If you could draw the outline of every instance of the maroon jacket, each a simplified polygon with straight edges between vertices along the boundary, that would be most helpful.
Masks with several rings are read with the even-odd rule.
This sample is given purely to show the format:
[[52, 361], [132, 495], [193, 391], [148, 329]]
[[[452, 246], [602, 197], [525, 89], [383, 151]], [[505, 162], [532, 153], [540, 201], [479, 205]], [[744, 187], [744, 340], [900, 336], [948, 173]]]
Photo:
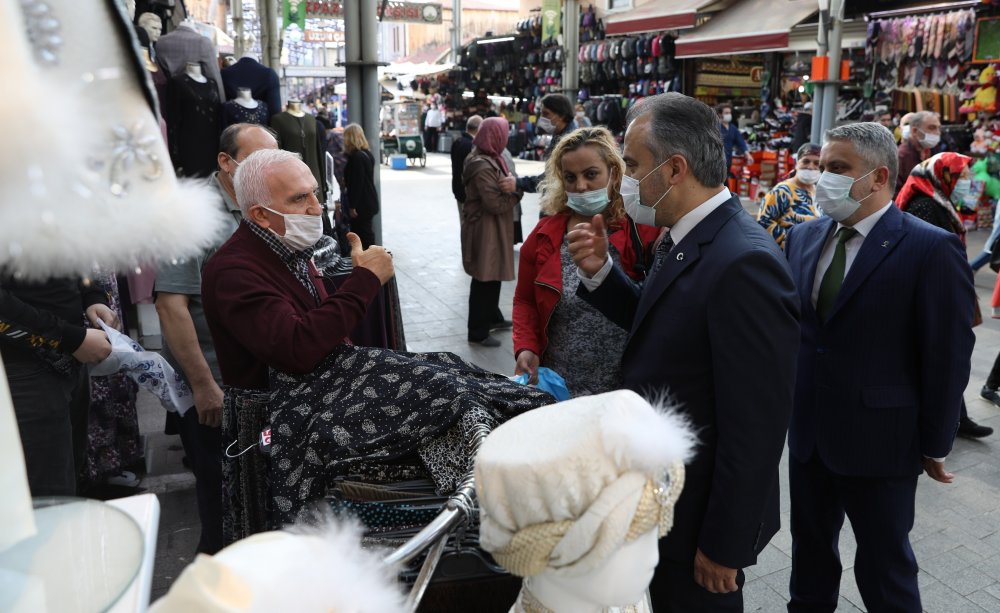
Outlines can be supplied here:
[[[565, 211], [540, 220], [520, 249], [518, 279], [513, 302], [513, 339], [515, 358], [522, 350], [530, 350], [541, 358], [548, 344], [547, 327], [551, 316], [562, 296], [562, 285], [561, 246], [566, 233], [570, 213]], [[622, 268], [633, 280], [640, 280], [634, 269], [637, 255], [631, 236], [633, 223], [626, 219], [623, 227], [609, 234], [609, 243], [614, 246], [621, 256]], [[648, 261], [648, 249], [661, 231], [658, 227], [635, 224], [643, 250], [647, 252], [641, 255]]]
[[898, 161], [899, 165], [896, 186], [897, 195], [910, 175], [913, 168], [923, 161], [924, 157], [924, 150], [914, 146], [910, 140], [904, 140], [898, 147]]
[[202, 296], [206, 317], [213, 339], [224, 384], [249, 389], [268, 390], [268, 367], [294, 374], [306, 373], [314, 369], [321, 360], [347, 339], [380, 289], [378, 277], [368, 269], [355, 269], [333, 295], [328, 294], [315, 267], [310, 264], [312, 279], [321, 301], [318, 307], [310, 294], [266, 243], [250, 231], [243, 222], [232, 237], [208, 260], [203, 271]]

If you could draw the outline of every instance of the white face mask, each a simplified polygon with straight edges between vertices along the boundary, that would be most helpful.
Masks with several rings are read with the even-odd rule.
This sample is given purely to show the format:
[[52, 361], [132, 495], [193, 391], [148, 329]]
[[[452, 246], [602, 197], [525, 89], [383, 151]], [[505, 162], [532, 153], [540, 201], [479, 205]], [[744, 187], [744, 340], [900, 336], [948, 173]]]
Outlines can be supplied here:
[[908, 123], [901, 128], [901, 139], [904, 141], [909, 140], [911, 136], [911, 128]]
[[924, 133], [923, 137], [919, 141], [922, 146], [929, 149], [934, 147], [938, 145], [941, 137], [939, 133]]
[[283, 214], [266, 207], [261, 207], [270, 212], [283, 217], [285, 226], [285, 232], [283, 236], [275, 234], [283, 244], [294, 251], [300, 251], [313, 246], [318, 242], [322, 235], [323, 231], [322, 215], [294, 214]]
[[621, 193], [627, 214], [637, 223], [652, 226], [656, 225], [655, 221], [656, 213], [655, 207], [667, 196], [674, 186], [672, 184], [659, 199], [651, 206], [641, 204], [639, 195], [641, 182], [665, 164], [667, 160], [664, 161], [648, 173], [641, 179], [636, 179], [627, 175], [622, 178]]
[[844, 175], [835, 174], [830, 172], [823, 172], [817, 184], [815, 201], [825, 214], [838, 222], [842, 222], [850, 217], [859, 209], [862, 202], [873, 194], [873, 192], [859, 201], [854, 199], [850, 195], [853, 184], [873, 173], [875, 168], [857, 179]]
[[609, 203], [609, 199], [607, 185], [606, 187], [584, 192], [567, 192], [567, 204], [570, 209], [582, 215], [591, 216], [595, 215], [603, 211]]
[[545, 117], [541, 117], [538, 121], [536, 127], [537, 131], [546, 133], [550, 134], [554, 134], [555, 130], [553, 122], [549, 118]]
[[798, 181], [805, 184], [810, 185], [816, 184], [819, 180], [821, 175], [820, 171], [816, 169], [798, 169], [795, 176]]
[[960, 207], [965, 206], [972, 208], [973, 204], [969, 203], [973, 199], [971, 179], [964, 179], [964, 178], [957, 181], [950, 198], [953, 204]]
[[722, 115], [722, 119], [724, 123], [728, 123], [727, 124], [732, 122], [732, 114], [730, 113], [726, 113]]

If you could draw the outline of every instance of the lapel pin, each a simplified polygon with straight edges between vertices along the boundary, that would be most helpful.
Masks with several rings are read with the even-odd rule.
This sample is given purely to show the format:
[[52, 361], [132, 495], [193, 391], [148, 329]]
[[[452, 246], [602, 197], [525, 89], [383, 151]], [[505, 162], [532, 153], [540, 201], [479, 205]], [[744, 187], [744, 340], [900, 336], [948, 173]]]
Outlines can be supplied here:
[[684, 253], [683, 252], [679, 252], [676, 256], [676, 260], [679, 261], [683, 261], [684, 257]]
[[889, 245], [889, 241], [885, 241], [882, 243], [882, 247], [884, 248], [887, 248]]

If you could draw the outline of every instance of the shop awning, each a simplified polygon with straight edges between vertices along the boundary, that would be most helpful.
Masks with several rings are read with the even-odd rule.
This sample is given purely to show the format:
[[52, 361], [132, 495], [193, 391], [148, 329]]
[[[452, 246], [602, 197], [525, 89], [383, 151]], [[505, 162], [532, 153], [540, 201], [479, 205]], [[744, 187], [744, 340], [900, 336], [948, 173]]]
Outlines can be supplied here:
[[607, 35], [619, 35], [664, 30], [691, 28], [695, 26], [698, 14], [703, 9], [717, 3], [717, 0], [673, 0], [668, 2], [663, 0], [653, 0], [634, 9], [610, 15], [605, 18], [605, 29]]
[[[817, 53], [818, 43], [818, 24], [814, 22], [800, 24], [791, 30], [788, 50], [792, 51]], [[853, 19], [842, 22], [841, 43], [841, 49], [865, 48], [867, 36], [867, 24], [864, 19]]]
[[682, 58], [788, 50], [790, 43], [790, 33], [792, 28], [818, 11], [817, 0], [742, 0], [719, 13], [699, 27], [681, 34], [676, 43], [676, 58]]

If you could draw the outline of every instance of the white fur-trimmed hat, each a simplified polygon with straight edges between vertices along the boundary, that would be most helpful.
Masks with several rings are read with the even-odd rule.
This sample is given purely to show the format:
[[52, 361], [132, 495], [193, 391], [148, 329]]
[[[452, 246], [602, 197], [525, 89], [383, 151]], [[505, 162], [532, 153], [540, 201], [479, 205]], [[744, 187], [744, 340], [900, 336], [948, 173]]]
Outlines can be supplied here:
[[361, 548], [361, 529], [351, 524], [341, 524], [328, 520], [320, 530], [303, 533], [276, 531], [257, 534], [230, 545], [214, 556], [199, 555], [180, 575], [167, 594], [152, 606], [149, 613], [187, 613], [193, 611], [208, 613], [260, 613], [276, 611], [294, 611], [304, 613], [401, 613], [405, 611], [403, 595], [395, 581], [393, 569], [384, 565], [377, 553]]
[[501, 425], [487, 437], [475, 461], [475, 481], [481, 512], [480, 543], [502, 566], [518, 576], [533, 576], [545, 571], [573, 576], [591, 572], [628, 541], [658, 527], [662, 537], [672, 522], [672, 510], [683, 484], [683, 463], [691, 457], [696, 443], [694, 435], [682, 416], [652, 405], [634, 392], [623, 390], [563, 402], [529, 411]]

